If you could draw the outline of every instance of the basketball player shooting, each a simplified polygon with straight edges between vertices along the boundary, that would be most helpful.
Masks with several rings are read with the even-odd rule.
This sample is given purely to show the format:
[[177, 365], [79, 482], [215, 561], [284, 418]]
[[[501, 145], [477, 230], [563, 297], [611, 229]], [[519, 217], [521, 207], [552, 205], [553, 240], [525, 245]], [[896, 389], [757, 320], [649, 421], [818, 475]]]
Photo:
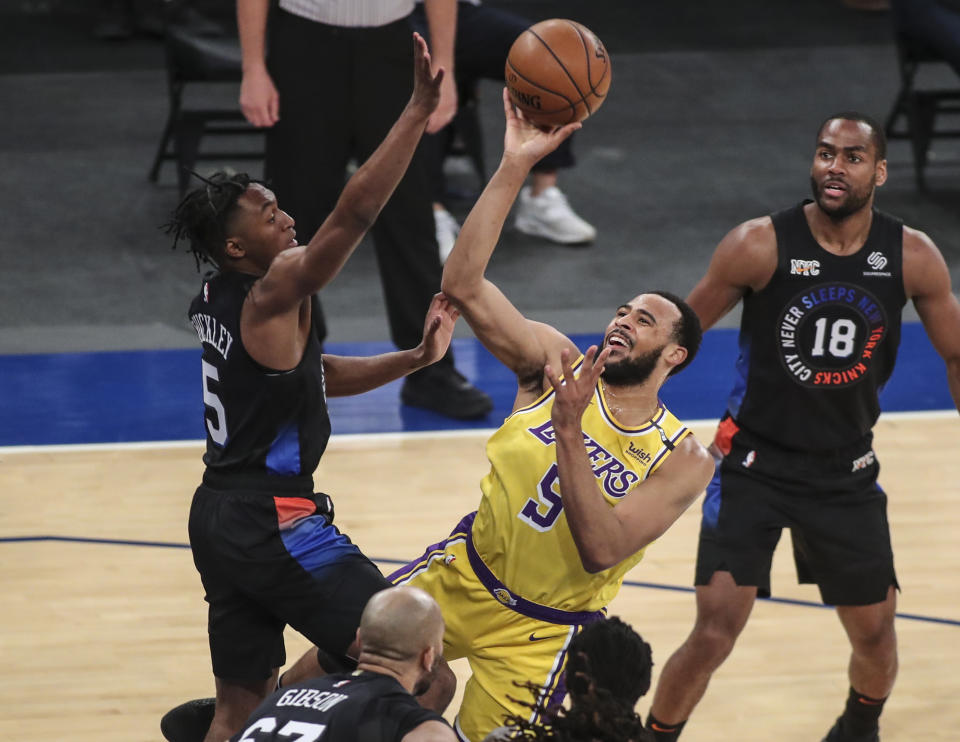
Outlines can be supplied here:
[[641, 560], [645, 547], [662, 534], [702, 492], [714, 469], [711, 455], [658, 400], [663, 381], [692, 362], [702, 338], [694, 311], [676, 296], [663, 292], [644, 293], [622, 302], [605, 330], [601, 350], [594, 345], [582, 353], [559, 329], [525, 318], [485, 274], [509, 211], [531, 167], [580, 126], [578, 122], [545, 133], [515, 112], [505, 89], [504, 106], [507, 125], [502, 161], [465, 223], [444, 269], [442, 290], [487, 349], [516, 374], [518, 387], [512, 413], [487, 442], [491, 471], [482, 481], [480, 506], [457, 525], [449, 537], [388, 578], [396, 584], [412, 584], [427, 590], [440, 603], [447, 625], [444, 648], [446, 659], [467, 657], [474, 675], [467, 682], [455, 729], [462, 740], [478, 742], [509, 715], [529, 714], [513, 681], [532, 681], [547, 705], [559, 704], [565, 695], [562, 679], [569, 645], [584, 625], [604, 618], [603, 610], [616, 595], [626, 572]]

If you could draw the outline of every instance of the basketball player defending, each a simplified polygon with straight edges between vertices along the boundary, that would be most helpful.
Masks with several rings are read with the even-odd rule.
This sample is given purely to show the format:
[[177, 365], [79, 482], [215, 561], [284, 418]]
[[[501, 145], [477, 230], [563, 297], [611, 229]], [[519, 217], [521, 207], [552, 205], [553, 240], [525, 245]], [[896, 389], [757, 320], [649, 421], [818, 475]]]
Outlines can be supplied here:
[[687, 299], [707, 329], [742, 300], [739, 377], [714, 441], [718, 463], [704, 502], [696, 571], [697, 617], [692, 633], [663, 667], [647, 724], [658, 740], [674, 740], [744, 627], [757, 595], [769, 596], [771, 558], [783, 527], [790, 527], [799, 581], [817, 584], [824, 603], [834, 605], [852, 646], [847, 707], [825, 738], [827, 742], [877, 742], [879, 715], [894, 682], [898, 665], [894, 624], [897, 588], [884, 493], [877, 484], [878, 464], [872, 446], [872, 428], [879, 414], [878, 393], [892, 372], [899, 340], [902, 307], [911, 298], [936, 350], [945, 359], [951, 396], [960, 407], [960, 306], [951, 291], [949, 273], [940, 252], [926, 235], [873, 208], [875, 189], [887, 180], [884, 130], [863, 114], [845, 113], [827, 118], [818, 131], [811, 176], [814, 200], [739, 225], [721, 241], [706, 273]]
[[479, 742], [508, 715], [531, 712], [509, 697], [521, 695], [513, 681], [534, 681], [542, 698], [558, 704], [566, 693], [561, 680], [569, 644], [585, 624], [604, 618], [603, 609], [617, 593], [625, 573], [641, 560], [645, 547], [662, 534], [702, 492], [714, 469], [711, 455], [661, 403], [657, 395], [666, 378], [691, 363], [701, 340], [698, 318], [682, 300], [664, 292], [645, 293], [623, 302], [606, 328], [601, 351], [594, 345], [582, 355], [571, 340], [553, 327], [526, 319], [484, 274], [509, 211], [532, 165], [580, 126], [574, 123], [552, 133], [541, 132], [514, 113], [505, 92], [506, 136], [502, 162], [467, 219], [444, 269], [442, 290], [486, 347], [517, 375], [518, 388], [512, 413], [486, 443], [491, 470], [481, 483], [482, 496], [477, 511], [466, 516], [445, 539], [388, 579], [424, 588], [440, 603], [447, 626], [443, 646], [446, 659], [468, 657], [472, 671], [455, 726], [460, 739]]
[[[323, 649], [327, 656], [349, 663], [360, 615], [371, 595], [390, 586], [381, 573], [335, 525], [328, 497], [314, 494], [313, 475], [331, 434], [326, 397], [363, 393], [436, 361], [447, 351], [458, 312], [439, 294], [430, 306], [421, 343], [415, 348], [361, 359], [323, 354], [317, 337], [313, 296], [336, 275], [378, 215], [404, 173], [439, 98], [442, 69], [432, 76], [426, 43], [415, 33], [415, 85], [410, 101], [382, 143], [345, 186], [335, 209], [305, 245], [298, 245], [293, 219], [281, 209], [271, 191], [241, 175], [214, 178], [184, 198], [171, 225], [178, 239], [185, 235], [198, 259], [214, 263], [219, 270], [204, 278], [202, 291], [191, 303], [190, 316], [202, 341], [203, 394], [208, 432], [203, 481], [193, 497], [189, 521], [190, 546], [209, 602], [208, 632], [216, 690], [215, 714], [205, 734], [208, 742], [228, 739], [277, 684], [278, 668], [285, 663], [283, 632], [288, 623]], [[183, 727], [176, 709], [164, 719], [164, 736]], [[303, 660], [318, 671], [316, 651]]]

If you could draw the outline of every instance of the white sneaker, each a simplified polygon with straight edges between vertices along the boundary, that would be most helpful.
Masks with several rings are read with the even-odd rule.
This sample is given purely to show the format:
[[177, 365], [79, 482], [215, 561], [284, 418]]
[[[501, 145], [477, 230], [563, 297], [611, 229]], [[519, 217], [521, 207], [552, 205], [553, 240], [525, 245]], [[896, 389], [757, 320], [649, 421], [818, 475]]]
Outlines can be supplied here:
[[531, 186], [525, 186], [520, 192], [515, 222], [518, 231], [530, 235], [545, 238], [554, 242], [570, 245], [592, 242], [596, 236], [596, 229], [573, 211], [563, 193], [555, 186], [549, 187], [537, 196], [531, 195]]
[[440, 208], [433, 211], [435, 223], [436, 238], [438, 245], [441, 265], [445, 262], [453, 248], [461, 227], [456, 220], [446, 209]]

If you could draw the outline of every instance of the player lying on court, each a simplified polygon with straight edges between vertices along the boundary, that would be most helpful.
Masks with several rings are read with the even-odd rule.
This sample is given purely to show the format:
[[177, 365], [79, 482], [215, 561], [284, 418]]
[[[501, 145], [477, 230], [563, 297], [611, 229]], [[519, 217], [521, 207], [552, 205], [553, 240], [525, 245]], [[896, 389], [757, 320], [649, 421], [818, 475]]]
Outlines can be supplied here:
[[[369, 596], [389, 586], [380, 571], [334, 525], [328, 497], [314, 495], [313, 475], [331, 434], [326, 397], [362, 393], [437, 361], [447, 351], [458, 312], [439, 294], [429, 308], [419, 347], [360, 359], [323, 354], [317, 337], [313, 296], [335, 276], [374, 221], [404, 173], [439, 98], [442, 69], [432, 76], [426, 43], [415, 34], [414, 90], [407, 106], [382, 143], [345, 186], [336, 207], [305, 246], [297, 244], [294, 220], [280, 208], [272, 191], [242, 175], [215, 177], [185, 197], [171, 222], [177, 238], [186, 237], [196, 258], [216, 265], [191, 305], [190, 316], [201, 340], [207, 442], [203, 482], [194, 495], [189, 521], [190, 546], [209, 602], [208, 632], [217, 695], [214, 716], [197, 718], [198, 706], [188, 704], [165, 716], [161, 727], [167, 739], [190, 742], [205, 731], [207, 742], [219, 742], [236, 732], [253, 709], [276, 687], [278, 670], [285, 662], [283, 632], [287, 623], [324, 650], [325, 655], [349, 664], [357, 626]], [[303, 676], [319, 670], [316, 651], [301, 660]]]
[[466, 516], [447, 538], [389, 578], [395, 583], [421, 586], [440, 603], [447, 626], [443, 647], [447, 659], [468, 657], [472, 671], [455, 726], [460, 739], [478, 742], [509, 715], [523, 713], [523, 706], [509, 697], [517, 695], [513, 680], [532, 680], [552, 705], [564, 699], [563, 672], [569, 644], [585, 624], [604, 618], [603, 610], [616, 595], [626, 572], [642, 559], [644, 548], [666, 531], [703, 490], [714, 469], [710, 454], [660, 402], [658, 394], [666, 379], [691, 363], [702, 339], [698, 319], [681, 299], [665, 292], [644, 293], [623, 302], [605, 330], [601, 350], [592, 345], [583, 355], [569, 338], [551, 326], [525, 318], [484, 274], [510, 209], [532, 165], [580, 126], [574, 123], [551, 133], [541, 131], [515, 114], [504, 91], [507, 128], [502, 162], [468, 217], [444, 269], [442, 289], [487, 349], [516, 374], [518, 386], [512, 413], [486, 443], [491, 470], [481, 483], [482, 496], [477, 511]]

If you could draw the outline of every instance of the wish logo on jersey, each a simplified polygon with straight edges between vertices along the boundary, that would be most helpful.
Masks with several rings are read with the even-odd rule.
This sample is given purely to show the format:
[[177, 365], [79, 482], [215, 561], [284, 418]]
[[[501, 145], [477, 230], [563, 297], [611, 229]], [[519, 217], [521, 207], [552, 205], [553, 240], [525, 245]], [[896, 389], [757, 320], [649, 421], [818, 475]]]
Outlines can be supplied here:
[[849, 386], [861, 380], [869, 371], [877, 348], [886, 335], [887, 321], [881, 302], [859, 286], [837, 282], [819, 284], [797, 295], [787, 304], [776, 325], [777, 344], [784, 367], [793, 380], [806, 387], [816, 388]]

